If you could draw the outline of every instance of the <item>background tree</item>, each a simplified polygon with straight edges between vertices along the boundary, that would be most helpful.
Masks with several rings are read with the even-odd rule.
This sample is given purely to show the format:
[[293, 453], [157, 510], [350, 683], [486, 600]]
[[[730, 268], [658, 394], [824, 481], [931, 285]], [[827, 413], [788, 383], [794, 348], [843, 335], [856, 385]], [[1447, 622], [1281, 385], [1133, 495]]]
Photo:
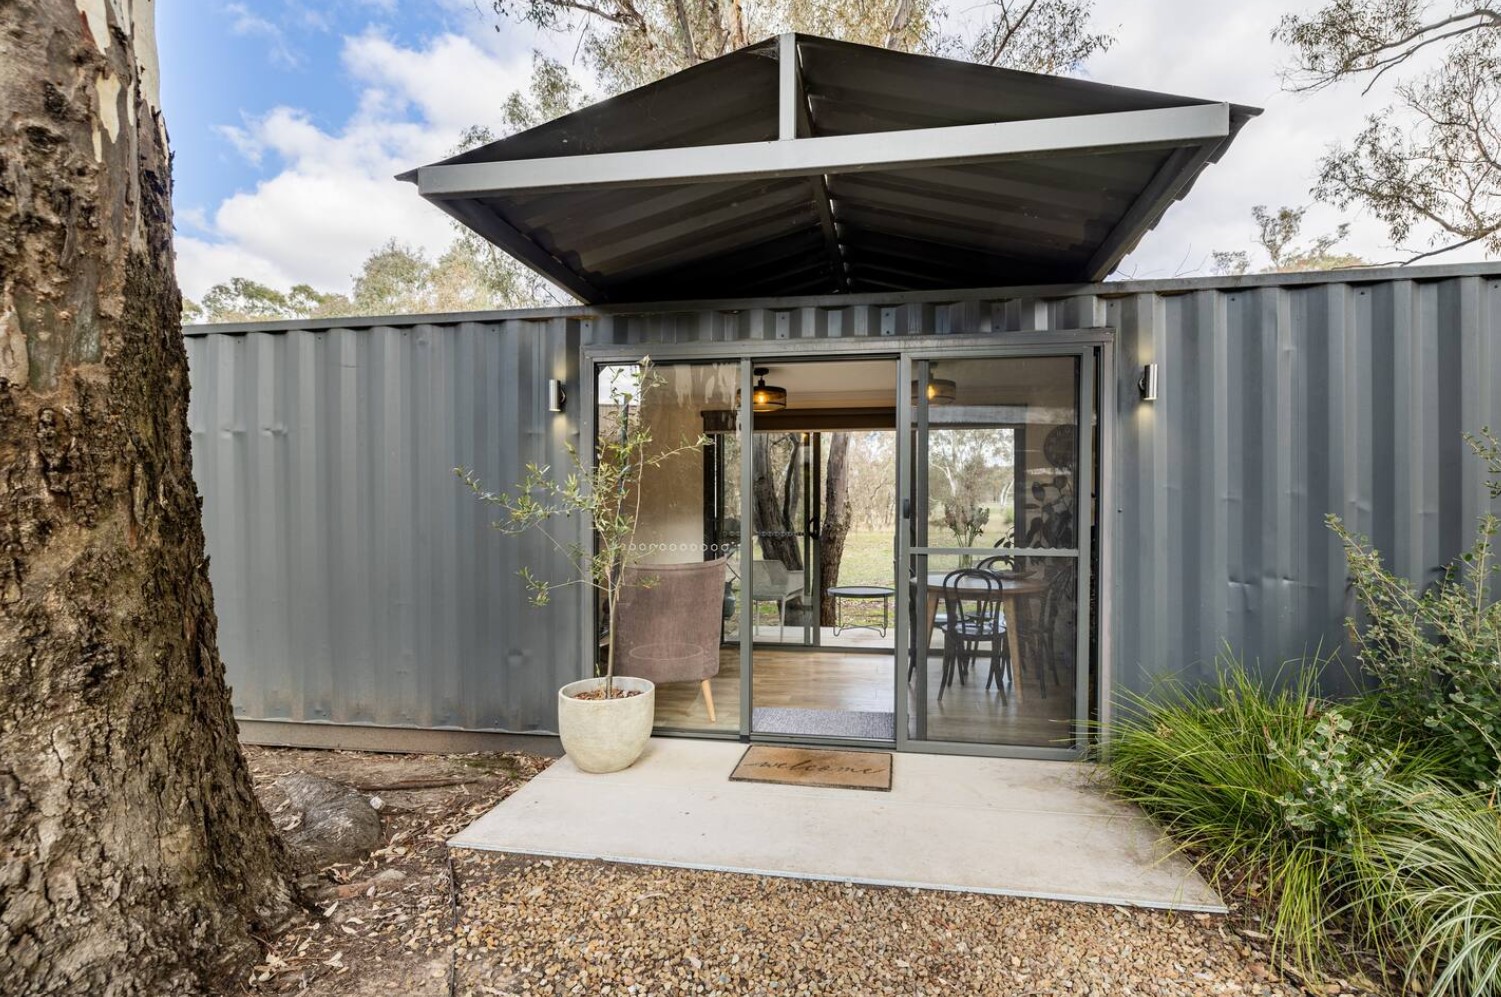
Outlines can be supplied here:
[[943, 5], [937, 0], [894, 0], [873, 3], [862, 0], [826, 0], [817, 4], [746, 0], [493, 0], [493, 8], [502, 19], [524, 21], [546, 30], [579, 35], [581, 58], [607, 92], [613, 93], [639, 86], [775, 34], [790, 30], [907, 51], [947, 55], [996, 66], [1051, 73], [1069, 72], [1114, 43], [1111, 35], [1089, 31], [1093, 0], [992, 0], [966, 12], [969, 31], [945, 27]]
[[234, 277], [209, 289], [200, 304], [184, 302], [184, 317], [195, 321], [232, 322], [275, 320], [349, 314], [350, 303], [345, 296], [317, 291], [308, 284], [298, 284], [284, 292], [248, 278]]
[[187, 427], [188, 376], [171, 242], [170, 163], [158, 98], [152, 0], [83, 4], [14, 0], [0, 6], [0, 371], [0, 679], [4, 718], [0, 728], [0, 988], [9, 994], [180, 994], [233, 992], [260, 954], [258, 941], [296, 910], [274, 828], [251, 791], [220, 659]]
[[851, 434], [851, 456], [849, 461], [846, 496], [850, 507], [851, 527], [867, 531], [886, 529], [894, 526], [896, 469], [895, 438], [893, 433], [864, 432]]
[[752, 473], [753, 522], [762, 557], [779, 561], [791, 571], [803, 570], [801, 539], [803, 531], [802, 474], [806, 447], [801, 433], [771, 433], [765, 431], [753, 434]]
[[820, 626], [834, 626], [837, 617], [835, 601], [828, 593], [828, 588], [837, 584], [847, 539], [851, 526], [852, 511], [849, 496], [849, 455], [852, 432], [826, 433], [825, 442], [827, 453], [824, 475], [824, 492], [820, 530], [821, 571], [826, 580], [818, 594]]
[[1295, 91], [1316, 91], [1350, 79], [1363, 82], [1366, 93], [1387, 76], [1396, 81], [1396, 102], [1409, 113], [1398, 117], [1388, 108], [1368, 116], [1364, 128], [1350, 144], [1335, 146], [1321, 161], [1315, 197], [1343, 208], [1362, 206], [1385, 224], [1393, 244], [1411, 254], [1409, 262], [1474, 243], [1501, 254], [1501, 7], [1493, 0], [1331, 0], [1309, 15], [1286, 15], [1273, 36], [1294, 46], [1295, 62], [1286, 74], [1285, 85]]
[[489, 310], [542, 305], [550, 298], [546, 282], [470, 231], [461, 232], [435, 262], [419, 249], [390, 239], [367, 257], [354, 277], [351, 295], [319, 291], [303, 283], [284, 291], [239, 276], [209, 288], [201, 303], [184, 302], [183, 321], [212, 323]]
[[[1304, 246], [1297, 245], [1307, 207], [1281, 207], [1274, 213], [1261, 204], [1251, 208], [1256, 230], [1255, 243], [1266, 255], [1269, 265], [1262, 267], [1260, 272], [1271, 273], [1338, 269], [1365, 265], [1365, 261], [1356, 255], [1336, 251], [1335, 246], [1348, 236], [1349, 223], [1341, 223], [1334, 232], [1317, 236]], [[1250, 253], [1244, 250], [1212, 252], [1213, 273], [1237, 275], [1249, 272], [1251, 265]]]

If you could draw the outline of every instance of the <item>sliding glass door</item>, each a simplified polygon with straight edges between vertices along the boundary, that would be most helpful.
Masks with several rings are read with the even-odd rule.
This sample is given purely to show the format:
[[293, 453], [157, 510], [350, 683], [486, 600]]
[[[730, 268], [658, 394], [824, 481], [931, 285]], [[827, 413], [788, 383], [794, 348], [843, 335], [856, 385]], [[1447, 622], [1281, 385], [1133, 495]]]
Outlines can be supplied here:
[[[637, 540], [646, 579], [634, 608], [640, 646], [621, 650], [619, 665], [658, 681], [656, 729], [664, 733], [835, 743], [891, 744], [917, 751], [1071, 758], [1085, 744], [1098, 695], [1093, 611], [1097, 513], [1096, 343], [1019, 346], [1002, 352], [971, 341], [911, 343], [895, 355], [798, 357], [773, 362], [742, 356], [659, 360], [643, 402], [637, 363], [617, 358], [593, 365], [595, 395], [590, 417], [598, 446], [637, 420], [665, 456], [644, 467]], [[713, 584], [666, 586], [698, 566], [715, 573]], [[606, 647], [603, 620], [598, 618], [593, 640]]]
[[898, 683], [898, 744], [920, 750], [1048, 756], [1074, 754], [1088, 731], [1091, 657], [1089, 599], [1095, 516], [1093, 406], [1095, 375], [1092, 351], [1003, 355], [905, 355], [899, 466], [903, 521], [901, 561], [906, 567], [902, 641], [908, 665]]
[[[744, 596], [741, 571], [742, 530], [740, 476], [741, 444], [737, 400], [742, 365], [738, 362], [698, 363], [655, 363], [646, 377], [638, 363], [605, 364], [596, 368], [594, 425], [596, 453], [629, 432], [648, 432], [638, 493], [630, 507], [637, 519], [633, 558], [636, 582], [623, 590], [619, 612], [618, 671], [656, 681], [656, 728], [666, 731], [735, 735], [742, 727], [741, 615], [735, 610]], [[610, 644], [602, 608], [596, 599], [596, 629], [601, 658]]]

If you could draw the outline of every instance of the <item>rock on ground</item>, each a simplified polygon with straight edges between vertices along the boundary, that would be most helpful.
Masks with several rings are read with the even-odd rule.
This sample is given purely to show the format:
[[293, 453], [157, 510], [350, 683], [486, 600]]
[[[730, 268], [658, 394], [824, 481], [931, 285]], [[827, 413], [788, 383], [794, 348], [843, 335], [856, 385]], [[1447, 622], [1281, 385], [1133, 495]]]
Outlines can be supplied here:
[[300, 822], [283, 835], [300, 872], [315, 872], [335, 864], [358, 862], [383, 843], [380, 817], [366, 796], [349, 786], [305, 772], [294, 772], [280, 777], [276, 783], [300, 817]]

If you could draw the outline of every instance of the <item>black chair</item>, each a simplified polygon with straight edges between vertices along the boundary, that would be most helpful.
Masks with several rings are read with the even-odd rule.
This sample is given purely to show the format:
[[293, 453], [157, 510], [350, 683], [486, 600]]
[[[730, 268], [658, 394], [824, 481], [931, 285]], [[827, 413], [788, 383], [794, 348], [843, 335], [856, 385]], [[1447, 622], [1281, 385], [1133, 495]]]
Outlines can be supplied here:
[[992, 555], [984, 558], [977, 563], [976, 568], [997, 573], [1014, 571], [1015, 558], [1010, 555]]
[[[931, 629], [945, 629], [947, 617], [941, 606], [936, 612], [928, 634], [921, 640], [912, 640], [908, 651], [909, 663], [908, 682], [911, 683], [915, 675], [918, 662], [918, 647], [927, 645], [931, 638]], [[925, 614], [919, 611], [916, 594], [917, 590], [915, 575], [909, 575], [909, 582], [907, 596], [909, 607], [909, 617], [915, 630], [919, 625], [919, 621], [925, 620]]]
[[[909, 575], [908, 599], [909, 607], [909, 620], [913, 621], [913, 627], [918, 626], [917, 622], [925, 617], [919, 612], [916, 599], [916, 575]], [[935, 611], [930, 629], [945, 630], [948, 618], [945, 607], [941, 604]], [[909, 685], [914, 678], [917, 666], [917, 645], [914, 641], [914, 646], [909, 649], [909, 668], [908, 679]]]
[[1011, 666], [1006, 644], [1006, 625], [1002, 608], [1003, 583], [994, 573], [976, 568], [963, 568], [950, 572], [944, 579], [942, 593], [945, 608], [943, 630], [945, 639], [942, 677], [938, 696], [940, 700], [957, 673], [962, 685], [983, 644], [989, 644], [990, 668], [986, 686], [987, 692], [995, 682], [1005, 704], [1010, 702], [1005, 683], [1010, 677]]
[[1060, 619], [1067, 621], [1074, 612], [1077, 588], [1076, 566], [1070, 563], [1053, 568], [1041, 595], [1025, 601], [1030, 604], [1025, 623], [1019, 634], [1027, 646], [1026, 660], [1036, 663], [1040, 691], [1043, 699], [1048, 695], [1047, 675], [1051, 674], [1054, 687], [1060, 686], [1058, 669], [1059, 649], [1056, 640]]

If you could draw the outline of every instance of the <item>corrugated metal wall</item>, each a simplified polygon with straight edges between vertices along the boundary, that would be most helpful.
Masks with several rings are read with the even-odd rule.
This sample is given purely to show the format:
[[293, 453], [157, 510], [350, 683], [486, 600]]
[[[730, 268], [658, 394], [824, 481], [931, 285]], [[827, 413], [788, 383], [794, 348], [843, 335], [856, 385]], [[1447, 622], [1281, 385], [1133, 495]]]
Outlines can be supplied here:
[[513, 568], [520, 563], [546, 563], [541, 537], [503, 537], [488, 528], [488, 511], [453, 474], [455, 466], [470, 466], [497, 489], [517, 479], [527, 462], [564, 463], [567, 422], [545, 411], [546, 378], [573, 375], [578, 323], [558, 319], [189, 336], [193, 391], [190, 418], [220, 625], [219, 638], [239, 717], [521, 731], [552, 728], [554, 691], [578, 672], [578, 627], [566, 599], [542, 610], [522, 600]]
[[[552, 563], [540, 543], [489, 535], [483, 510], [453, 482], [449, 467], [471, 462], [496, 484], [515, 480], [526, 460], [560, 462], [568, 428], [541, 403], [544, 380], [577, 363], [580, 344], [666, 344], [749, 341], [758, 353], [795, 352], [807, 340], [854, 337], [960, 334], [1109, 327], [1116, 329], [1114, 440], [1103, 519], [1111, 558], [1109, 635], [1115, 687], [1144, 690], [1166, 673], [1204, 674], [1223, 642], [1269, 669], [1308, 650], [1337, 648], [1348, 608], [1342, 557], [1322, 518], [1333, 510], [1371, 537], [1411, 577], [1431, 578], [1466, 542], [1487, 499], [1478, 463], [1467, 456], [1461, 433], [1501, 423], [1501, 267], [1469, 266], [1378, 273], [1104, 285], [938, 301], [933, 295], [838, 301], [725, 304], [677, 311], [441, 322], [372, 328], [192, 333], [193, 425], [224, 652], [242, 717], [518, 730], [550, 728], [554, 687], [577, 672], [577, 604], [561, 598], [545, 612], [526, 606], [511, 565]], [[1142, 363], [1160, 364], [1160, 400], [1143, 404], [1134, 386]]]
[[[1371, 539], [1403, 576], [1428, 581], [1463, 548], [1487, 499], [1479, 462], [1468, 454], [1462, 433], [1501, 424], [1501, 345], [1501, 282], [1494, 276], [1195, 291], [1173, 296], [1139, 294], [1109, 302], [1106, 320], [1119, 330], [1115, 517], [1114, 633], [1117, 679], [1129, 688], [1145, 688], [1154, 672], [1202, 668], [1224, 644], [1270, 668], [1305, 652], [1338, 650], [1350, 611], [1342, 552], [1323, 519], [1331, 511]], [[1160, 401], [1144, 406], [1129, 384], [1141, 362], [1160, 363]]]

